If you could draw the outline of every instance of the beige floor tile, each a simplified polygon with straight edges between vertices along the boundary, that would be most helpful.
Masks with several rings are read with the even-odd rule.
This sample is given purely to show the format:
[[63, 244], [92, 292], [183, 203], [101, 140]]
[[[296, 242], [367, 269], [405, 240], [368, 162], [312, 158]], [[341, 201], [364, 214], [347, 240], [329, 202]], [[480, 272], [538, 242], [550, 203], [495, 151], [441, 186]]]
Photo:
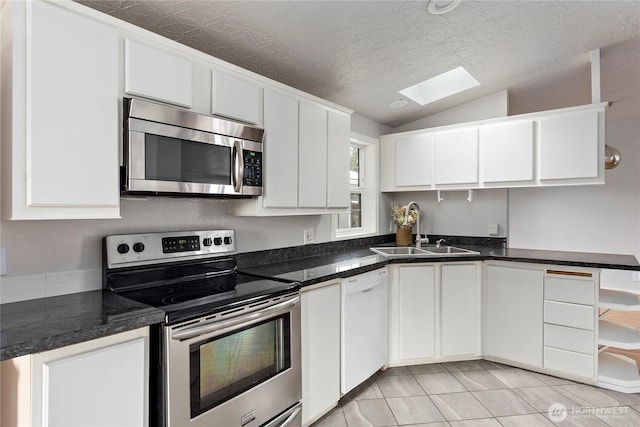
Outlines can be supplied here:
[[573, 408], [578, 406], [577, 404], [550, 386], [544, 386], [540, 387], [529, 387], [517, 389], [511, 389], [535, 409], [539, 412], [547, 412], [553, 404], [562, 404], [569, 411]]
[[623, 406], [619, 407], [613, 407], [595, 408], [595, 415], [607, 424], [613, 427], [636, 427], [640, 426], [640, 413], [627, 406]]
[[474, 419], [491, 417], [493, 415], [484, 407], [480, 403], [471, 393], [467, 392], [455, 393], [442, 394], [430, 396], [433, 402], [448, 421], [452, 421]]
[[404, 375], [410, 375], [411, 373], [408, 367], [404, 366], [402, 367], [397, 367], [387, 368], [386, 370], [377, 372], [374, 378], [389, 376]]
[[560, 378], [539, 373], [532, 372], [532, 374], [546, 385], [550, 386], [559, 385], [566, 385], [575, 384], [575, 382], [568, 380]]
[[451, 372], [464, 371], [483, 370], [484, 368], [478, 363], [474, 359], [469, 361], [465, 361], [453, 362], [446, 363], [444, 366], [447, 370]]
[[425, 423], [446, 421], [443, 416], [428, 396], [417, 396], [415, 397], [391, 398], [387, 401], [395, 418], [400, 425]]
[[427, 394], [435, 394], [459, 392], [467, 391], [464, 387], [452, 374], [447, 372], [448, 373], [423, 374], [415, 376], [417, 381]]
[[601, 389], [603, 392], [612, 397], [622, 405], [627, 405], [631, 406], [636, 405], [640, 405], [640, 393], [622, 393], [617, 391], [606, 389]]
[[415, 375], [433, 373], [438, 373], [447, 372], [447, 369], [440, 363], [435, 363], [433, 364], [425, 364], [410, 366], [408, 367], [411, 373]]
[[581, 413], [574, 413], [570, 410], [568, 410], [566, 416], [562, 421], [555, 419], [556, 423], [552, 418], [549, 413], [543, 413], [543, 415], [549, 420], [560, 427], [606, 427], [608, 425], [594, 415], [590, 414]]
[[380, 399], [384, 397], [376, 381], [369, 379], [362, 384], [358, 386], [343, 397], [343, 401], [355, 400], [376, 399]]
[[521, 415], [502, 417], [498, 418], [498, 421], [505, 427], [552, 427], [555, 425], [540, 414], [529, 414], [527, 415]]
[[468, 391], [474, 391], [500, 389], [509, 388], [493, 375], [489, 372], [485, 370], [479, 371], [452, 372], [452, 374]]
[[385, 398], [398, 397], [403, 397], [425, 395], [425, 392], [415, 379], [413, 375], [399, 375], [395, 376], [390, 376], [377, 378], [376, 382], [380, 390]]
[[487, 418], [485, 419], [479, 419], [456, 421], [451, 421], [450, 423], [451, 427], [502, 427], [500, 423], [494, 418]]
[[480, 403], [490, 411], [492, 415], [497, 417], [504, 416], [528, 414], [538, 412], [510, 389], [503, 389], [501, 390], [494, 390], [471, 392], [480, 402]]
[[347, 424], [342, 407], [339, 405], [316, 422], [311, 425], [314, 427], [347, 427]]
[[583, 384], [574, 384], [572, 385], [568, 385], [554, 386], [555, 389], [568, 398], [576, 403], [580, 407], [605, 407], [620, 406], [620, 402], [606, 393], [602, 389]]
[[385, 399], [373, 399], [369, 400], [349, 401], [343, 405], [344, 416], [349, 427], [378, 427], [397, 426], [397, 423]]
[[489, 372], [508, 387], [515, 388], [541, 386], [545, 385], [542, 381], [534, 376], [533, 373], [523, 370], [515, 368], [508, 369], [489, 370]]
[[487, 360], [476, 360], [475, 362], [480, 365], [483, 369], [487, 370], [494, 369], [500, 369], [511, 368], [510, 366]]

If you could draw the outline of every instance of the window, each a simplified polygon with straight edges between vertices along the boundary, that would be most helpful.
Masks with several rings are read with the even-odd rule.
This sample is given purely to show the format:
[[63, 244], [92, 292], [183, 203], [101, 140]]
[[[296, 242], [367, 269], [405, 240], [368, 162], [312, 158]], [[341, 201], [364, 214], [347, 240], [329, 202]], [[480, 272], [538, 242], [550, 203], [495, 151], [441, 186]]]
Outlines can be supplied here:
[[334, 238], [341, 238], [377, 234], [377, 154], [377, 141], [361, 135], [354, 135], [351, 140], [350, 153], [350, 170], [349, 174], [350, 194], [350, 206], [348, 212], [334, 215], [335, 233]]

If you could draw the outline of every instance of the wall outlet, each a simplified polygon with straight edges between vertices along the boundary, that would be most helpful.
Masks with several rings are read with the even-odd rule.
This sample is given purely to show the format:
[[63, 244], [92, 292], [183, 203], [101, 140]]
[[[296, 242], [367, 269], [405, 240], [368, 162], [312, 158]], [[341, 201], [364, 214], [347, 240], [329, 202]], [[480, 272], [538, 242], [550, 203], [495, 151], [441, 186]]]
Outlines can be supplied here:
[[490, 223], [489, 225], [488, 223], [488, 234], [491, 236], [498, 235], [498, 224], [494, 223]]
[[303, 244], [313, 243], [315, 239], [315, 235], [313, 227], [312, 229], [305, 229], [304, 232]]
[[640, 282], [640, 272], [633, 272], [632, 275], [632, 281], [635, 282]]

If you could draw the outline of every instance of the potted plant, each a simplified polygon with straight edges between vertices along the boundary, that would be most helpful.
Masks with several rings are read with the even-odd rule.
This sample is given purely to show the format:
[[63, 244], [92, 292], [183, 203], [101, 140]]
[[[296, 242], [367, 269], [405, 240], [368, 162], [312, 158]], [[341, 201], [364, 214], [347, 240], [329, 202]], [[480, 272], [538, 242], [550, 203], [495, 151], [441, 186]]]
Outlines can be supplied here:
[[[406, 215], [407, 210], [407, 206], [393, 204], [392, 207], [392, 214], [391, 212], [392, 219], [397, 228], [396, 233], [396, 244], [399, 246], [409, 246], [412, 242], [412, 231], [413, 225], [417, 222], [419, 213], [415, 208], [411, 208], [408, 215]], [[406, 224], [405, 221], [405, 216], [406, 218]]]

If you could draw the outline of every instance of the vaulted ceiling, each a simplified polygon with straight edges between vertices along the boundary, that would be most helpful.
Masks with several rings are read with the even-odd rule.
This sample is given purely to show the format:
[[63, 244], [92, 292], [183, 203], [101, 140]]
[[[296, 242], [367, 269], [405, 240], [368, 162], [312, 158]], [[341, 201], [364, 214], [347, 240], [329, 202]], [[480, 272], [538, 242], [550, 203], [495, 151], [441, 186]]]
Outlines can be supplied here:
[[[563, 76], [570, 76], [572, 71], [589, 63], [589, 52], [594, 49], [618, 45], [630, 39], [640, 39], [640, 1], [490, 1], [464, 0], [456, 9], [442, 16], [428, 13], [426, 1], [306, 1], [78, 0], [89, 6], [254, 72], [350, 108], [363, 115], [393, 128], [486, 95], [506, 89], [523, 91]], [[482, 84], [460, 94], [423, 106], [411, 102], [403, 109], [389, 109], [389, 103], [400, 98], [399, 90], [462, 65]], [[632, 72], [637, 76], [640, 64], [631, 62]]]

